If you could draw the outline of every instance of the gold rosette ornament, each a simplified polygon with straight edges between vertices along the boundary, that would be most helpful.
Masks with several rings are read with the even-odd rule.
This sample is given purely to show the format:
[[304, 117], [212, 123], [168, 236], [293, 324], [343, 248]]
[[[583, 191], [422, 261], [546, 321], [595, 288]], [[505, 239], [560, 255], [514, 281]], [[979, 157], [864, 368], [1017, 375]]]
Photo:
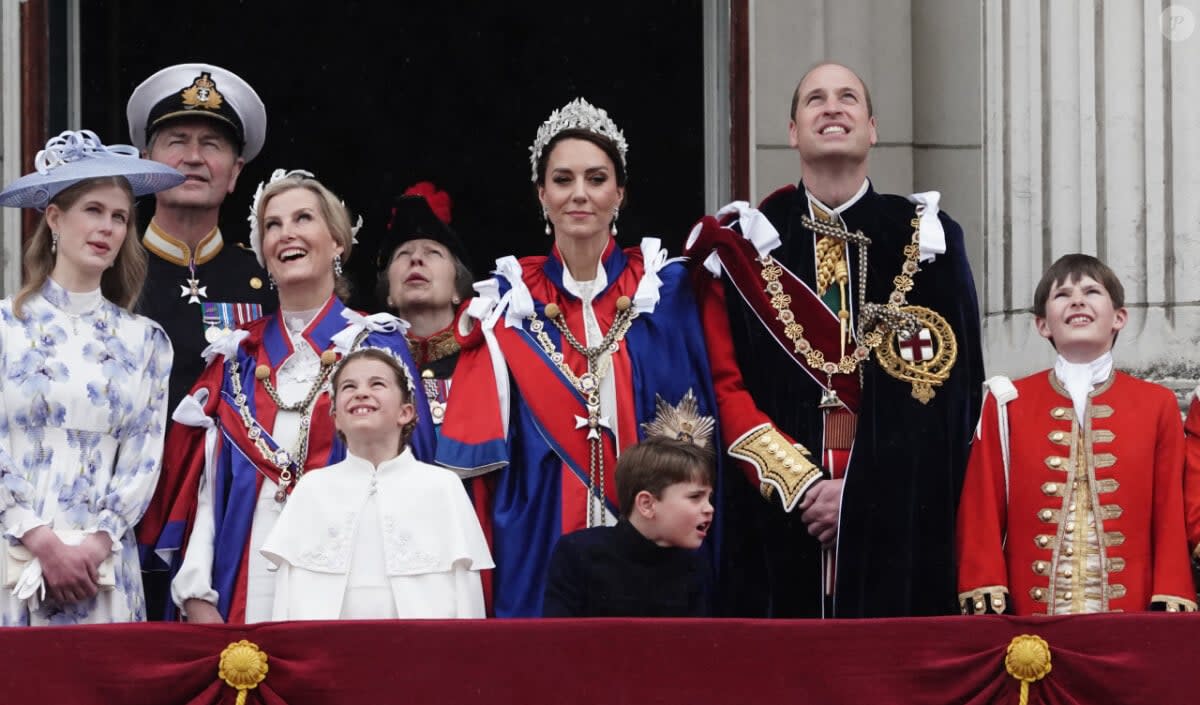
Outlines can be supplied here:
[[1028, 699], [1029, 684], [1042, 679], [1051, 671], [1051, 652], [1047, 642], [1038, 636], [1025, 634], [1013, 638], [1007, 648], [1005, 666], [1008, 674], [1021, 682], [1019, 705], [1027, 705]]
[[247, 691], [256, 688], [266, 677], [268, 670], [268, 656], [255, 644], [245, 639], [230, 644], [221, 652], [218, 675], [226, 684], [238, 691], [235, 705], [244, 705]]

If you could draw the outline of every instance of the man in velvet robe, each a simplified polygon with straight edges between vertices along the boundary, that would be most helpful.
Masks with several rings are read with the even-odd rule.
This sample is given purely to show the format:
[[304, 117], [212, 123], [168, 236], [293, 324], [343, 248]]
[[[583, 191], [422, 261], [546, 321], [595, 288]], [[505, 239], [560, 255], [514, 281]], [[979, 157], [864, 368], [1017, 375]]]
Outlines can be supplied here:
[[939, 195], [931, 191], [908, 198], [876, 193], [867, 177], [868, 152], [878, 137], [867, 87], [854, 72], [837, 64], [821, 64], [803, 77], [793, 97], [789, 137], [800, 156], [803, 180], [773, 193], [756, 209], [741, 201], [698, 223], [687, 243], [711, 357], [724, 443], [730, 455], [739, 460], [747, 481], [731, 477], [724, 512], [727, 523], [721, 591], [724, 611], [735, 615], [871, 617], [957, 613], [954, 556], [955, 515], [971, 436], [979, 411], [983, 373], [977, 300], [960, 227], [938, 208]]

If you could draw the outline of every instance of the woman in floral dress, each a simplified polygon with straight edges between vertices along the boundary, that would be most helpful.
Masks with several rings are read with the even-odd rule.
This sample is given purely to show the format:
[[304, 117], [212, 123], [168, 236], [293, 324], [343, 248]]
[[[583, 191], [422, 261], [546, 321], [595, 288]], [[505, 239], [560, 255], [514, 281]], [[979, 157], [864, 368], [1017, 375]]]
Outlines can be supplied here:
[[162, 329], [155, 322], [132, 313], [147, 267], [136, 231], [133, 198], [178, 185], [185, 177], [167, 166], [137, 158], [133, 147], [105, 147], [92, 132], [67, 132], [50, 141], [36, 159], [37, 171], [13, 182], [0, 195], [0, 205], [44, 209], [45, 215], [24, 253], [27, 283], [14, 298], [0, 301], [0, 526], [5, 554], [0, 562], [0, 623], [6, 626], [140, 621], [146, 618], [134, 527], [150, 499], [158, 477], [166, 416], [167, 383], [173, 351]]

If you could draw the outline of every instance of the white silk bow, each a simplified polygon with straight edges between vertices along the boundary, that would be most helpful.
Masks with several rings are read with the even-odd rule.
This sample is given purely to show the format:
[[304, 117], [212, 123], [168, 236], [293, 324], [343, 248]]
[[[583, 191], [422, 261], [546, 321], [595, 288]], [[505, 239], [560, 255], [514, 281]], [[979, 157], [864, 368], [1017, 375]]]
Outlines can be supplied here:
[[367, 330], [380, 333], [393, 333], [398, 331], [403, 335], [409, 328], [408, 322], [393, 315], [385, 312], [377, 313], [365, 316], [351, 309], [347, 308], [342, 310], [342, 316], [347, 322], [347, 327], [332, 337], [331, 341], [336, 351], [344, 355], [351, 351], [356, 340], [360, 334]]
[[235, 329], [223, 335], [204, 349], [201, 354], [207, 365], [211, 363], [216, 356], [220, 355], [231, 360], [236, 354], [241, 342], [249, 336], [249, 331], [242, 329]]

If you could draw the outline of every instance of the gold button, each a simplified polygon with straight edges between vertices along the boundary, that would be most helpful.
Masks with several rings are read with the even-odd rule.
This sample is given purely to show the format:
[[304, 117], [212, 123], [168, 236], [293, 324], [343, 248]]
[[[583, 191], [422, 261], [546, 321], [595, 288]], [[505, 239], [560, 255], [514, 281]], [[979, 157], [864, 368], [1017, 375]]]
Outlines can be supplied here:
[[772, 453], [778, 452], [779, 447], [778, 443], [773, 442], [768, 445], [767, 450]]
[[1003, 607], [1003, 599], [998, 597], [992, 599], [992, 603], [993, 607], [999, 610]]
[[434, 372], [430, 369], [424, 369], [421, 374], [423, 379], [434, 379]]
[[794, 461], [793, 459], [789, 457], [784, 460], [783, 464], [785, 468], [790, 468], [794, 465]]
[[1044, 489], [1047, 494], [1052, 495], [1056, 495], [1058, 492], [1058, 485], [1055, 483], [1047, 483]]
[[1056, 431], [1051, 436], [1052, 440], [1056, 442], [1060, 442], [1064, 439], [1065, 435], [1062, 431]]
[[1057, 457], [1053, 457], [1048, 460], [1050, 467], [1057, 468], [1062, 465], [1062, 458]]
[[1068, 546], [1065, 550], [1066, 555], [1069, 556], [1073, 556], [1074, 552], [1073, 547]]
[[780, 461], [782, 461], [789, 456], [788, 455], [787, 452], [781, 449], [774, 453], [775, 457]]
[[1073, 532], [1075, 528], [1075, 526], [1074, 522], [1068, 522], [1065, 528], [1065, 532], [1069, 533]]
[[1044, 521], [1049, 521], [1052, 516], [1052, 511], [1049, 509], [1043, 509], [1040, 513], [1040, 518]]
[[1068, 578], [1070, 578], [1073, 576], [1073, 572], [1071, 568], [1067, 567], [1063, 572], [1064, 576]]
[[1049, 537], [1044, 535], [1037, 536], [1037, 543], [1043, 547], [1047, 546], [1049, 541]]
[[1040, 599], [1043, 597], [1044, 593], [1043, 589], [1038, 588], [1034, 590], [1034, 595], [1035, 599]]
[[1055, 408], [1052, 412], [1052, 416], [1056, 418], [1063, 418], [1066, 414], [1066, 408]]
[[1065, 591], [1063, 597], [1067, 600], [1071, 600], [1073, 595], [1072, 591], [1068, 590], [1069, 591]]
[[1076, 504], [1073, 502], [1069, 504], [1069, 511], [1073, 512], [1076, 511]]
[[1037, 561], [1034, 565], [1034, 571], [1039, 574], [1045, 573], [1046, 566], [1045, 562], [1041, 561]]
[[974, 604], [974, 608], [976, 612], [982, 612], [984, 607], [982, 600], [977, 600]]
[[770, 442], [771, 443], [769, 435], [763, 435], [760, 439], [760, 444], [764, 446], [769, 446]]
[[257, 290], [262, 288], [263, 284], [262, 280], [258, 276], [250, 277], [249, 284], [251, 288]]

